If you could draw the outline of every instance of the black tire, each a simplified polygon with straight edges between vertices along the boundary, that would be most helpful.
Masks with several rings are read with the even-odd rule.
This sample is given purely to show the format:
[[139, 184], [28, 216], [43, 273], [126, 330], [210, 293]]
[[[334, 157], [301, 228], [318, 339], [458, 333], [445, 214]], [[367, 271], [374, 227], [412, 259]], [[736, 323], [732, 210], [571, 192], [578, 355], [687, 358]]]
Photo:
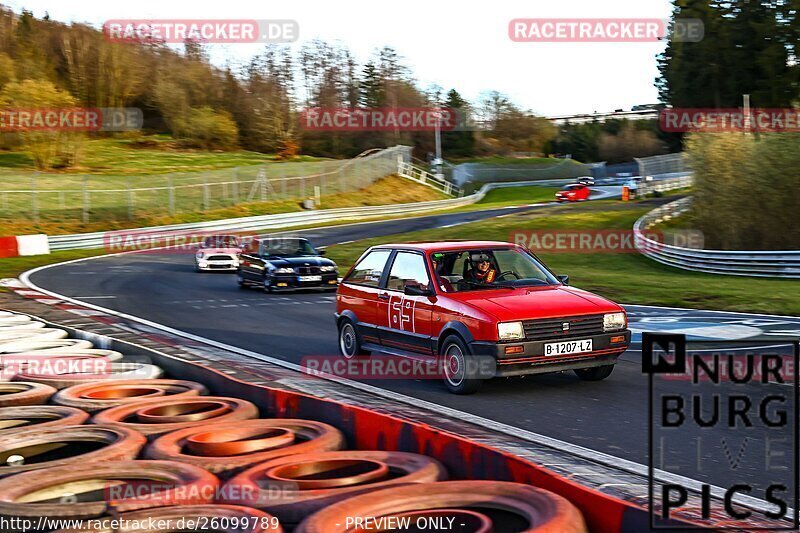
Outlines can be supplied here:
[[574, 370], [575, 374], [582, 380], [587, 381], [600, 381], [610, 376], [613, 370], [615, 365], [611, 364], [612, 365], [607, 365], [582, 369], [578, 369]]
[[240, 272], [237, 272], [237, 283], [240, 289], [247, 289], [248, 285], [243, 277]]
[[448, 390], [452, 393], [462, 395], [472, 394], [478, 391], [484, 380], [477, 377], [477, 370], [476, 365], [469, 365], [468, 362], [471, 356], [467, 347], [463, 340], [456, 335], [451, 335], [444, 339], [440, 353], [440, 357], [442, 361], [443, 380]]
[[275, 290], [269, 285], [269, 281], [267, 277], [265, 276], [262, 280], [262, 290], [266, 293], [271, 293]]
[[340, 320], [338, 327], [338, 344], [340, 354], [347, 359], [355, 359], [361, 357], [369, 356], [370, 352], [362, 348], [362, 341], [355, 325], [349, 318], [344, 318]]

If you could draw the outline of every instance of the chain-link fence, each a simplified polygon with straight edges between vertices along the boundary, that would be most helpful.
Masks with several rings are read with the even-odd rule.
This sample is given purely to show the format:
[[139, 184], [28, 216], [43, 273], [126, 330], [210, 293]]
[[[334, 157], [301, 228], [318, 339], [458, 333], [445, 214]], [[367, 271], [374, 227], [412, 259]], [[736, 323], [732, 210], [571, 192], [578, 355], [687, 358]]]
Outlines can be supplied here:
[[642, 158], [634, 158], [639, 166], [639, 175], [644, 176], [667, 175], [674, 174], [676, 175], [690, 173], [692, 169], [689, 162], [688, 156], [682, 152]]
[[399, 161], [410, 162], [411, 147], [396, 146], [391, 148], [370, 151], [354, 159], [307, 162], [280, 162], [210, 171], [134, 177], [36, 173], [24, 176], [10, 172], [0, 173], [0, 219], [43, 221], [65, 221], [132, 220], [143, 214], [150, 216], [208, 211], [254, 201], [299, 201], [313, 197], [362, 189], [380, 178], [397, 173]]

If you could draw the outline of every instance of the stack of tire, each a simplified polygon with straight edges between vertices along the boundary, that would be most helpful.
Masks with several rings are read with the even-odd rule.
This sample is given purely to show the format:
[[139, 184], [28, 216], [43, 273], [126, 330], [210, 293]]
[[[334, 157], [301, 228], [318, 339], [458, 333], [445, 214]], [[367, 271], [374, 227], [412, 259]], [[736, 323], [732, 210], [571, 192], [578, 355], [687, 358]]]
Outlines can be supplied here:
[[309, 420], [264, 418], [248, 400], [210, 395], [203, 383], [164, 378], [162, 370], [153, 365], [127, 362], [119, 352], [94, 349], [89, 342], [67, 338], [66, 332], [20, 314], [0, 313], [0, 366], [8, 356], [28, 358], [102, 358], [107, 364], [102, 374], [46, 375], [32, 371], [34, 364], [18, 364], [0, 381], [0, 516], [13, 517], [21, 532], [44, 519], [84, 519], [82, 528], [57, 531], [138, 532], [205, 530], [240, 532], [288, 531], [307, 532], [384, 531], [387, 524], [433, 525], [460, 524], [454, 531], [529, 531], [578, 532], [587, 530], [582, 515], [570, 502], [553, 493], [524, 484], [488, 481], [447, 481], [447, 471], [438, 461], [420, 454], [371, 450], [348, 451], [343, 433], [328, 424]]

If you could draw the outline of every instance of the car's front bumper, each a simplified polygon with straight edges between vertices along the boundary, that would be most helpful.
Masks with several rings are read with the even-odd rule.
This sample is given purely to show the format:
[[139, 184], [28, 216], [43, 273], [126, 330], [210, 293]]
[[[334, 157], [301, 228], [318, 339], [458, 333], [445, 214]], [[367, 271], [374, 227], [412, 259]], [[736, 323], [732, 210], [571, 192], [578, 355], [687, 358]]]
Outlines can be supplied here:
[[269, 286], [274, 290], [290, 290], [313, 289], [336, 289], [338, 285], [338, 273], [333, 272], [331, 273], [325, 273], [320, 275], [321, 279], [316, 281], [301, 281], [300, 276], [292, 274], [290, 275], [281, 275], [273, 276], [269, 281]]
[[[492, 356], [496, 361], [495, 376], [510, 376], [545, 373], [579, 369], [614, 364], [618, 357], [629, 347], [631, 334], [629, 330], [568, 338], [512, 342], [475, 341], [469, 344], [472, 354], [478, 356]], [[592, 339], [592, 351], [578, 354], [544, 356], [544, 344], [549, 343], [584, 339]], [[521, 347], [521, 353], [506, 354], [507, 347]], [[613, 337], [623, 337], [620, 342], [611, 342]]]
[[199, 270], [208, 271], [236, 271], [240, 263], [232, 261], [215, 261], [213, 262], [204, 262], [202, 263], [196, 262], [196, 265]]

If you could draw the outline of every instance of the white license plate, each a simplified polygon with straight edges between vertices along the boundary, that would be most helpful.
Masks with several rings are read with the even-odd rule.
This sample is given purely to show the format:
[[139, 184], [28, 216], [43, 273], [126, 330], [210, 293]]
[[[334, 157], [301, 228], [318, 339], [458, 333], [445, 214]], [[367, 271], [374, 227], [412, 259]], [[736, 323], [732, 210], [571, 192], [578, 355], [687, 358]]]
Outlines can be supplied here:
[[303, 282], [310, 282], [319, 281], [323, 280], [321, 275], [310, 275], [308, 276], [298, 276], [298, 281]]
[[587, 352], [592, 352], [592, 339], [586, 339], [584, 340], [567, 341], [554, 343], [546, 343], [544, 346], [544, 356], [564, 355]]

